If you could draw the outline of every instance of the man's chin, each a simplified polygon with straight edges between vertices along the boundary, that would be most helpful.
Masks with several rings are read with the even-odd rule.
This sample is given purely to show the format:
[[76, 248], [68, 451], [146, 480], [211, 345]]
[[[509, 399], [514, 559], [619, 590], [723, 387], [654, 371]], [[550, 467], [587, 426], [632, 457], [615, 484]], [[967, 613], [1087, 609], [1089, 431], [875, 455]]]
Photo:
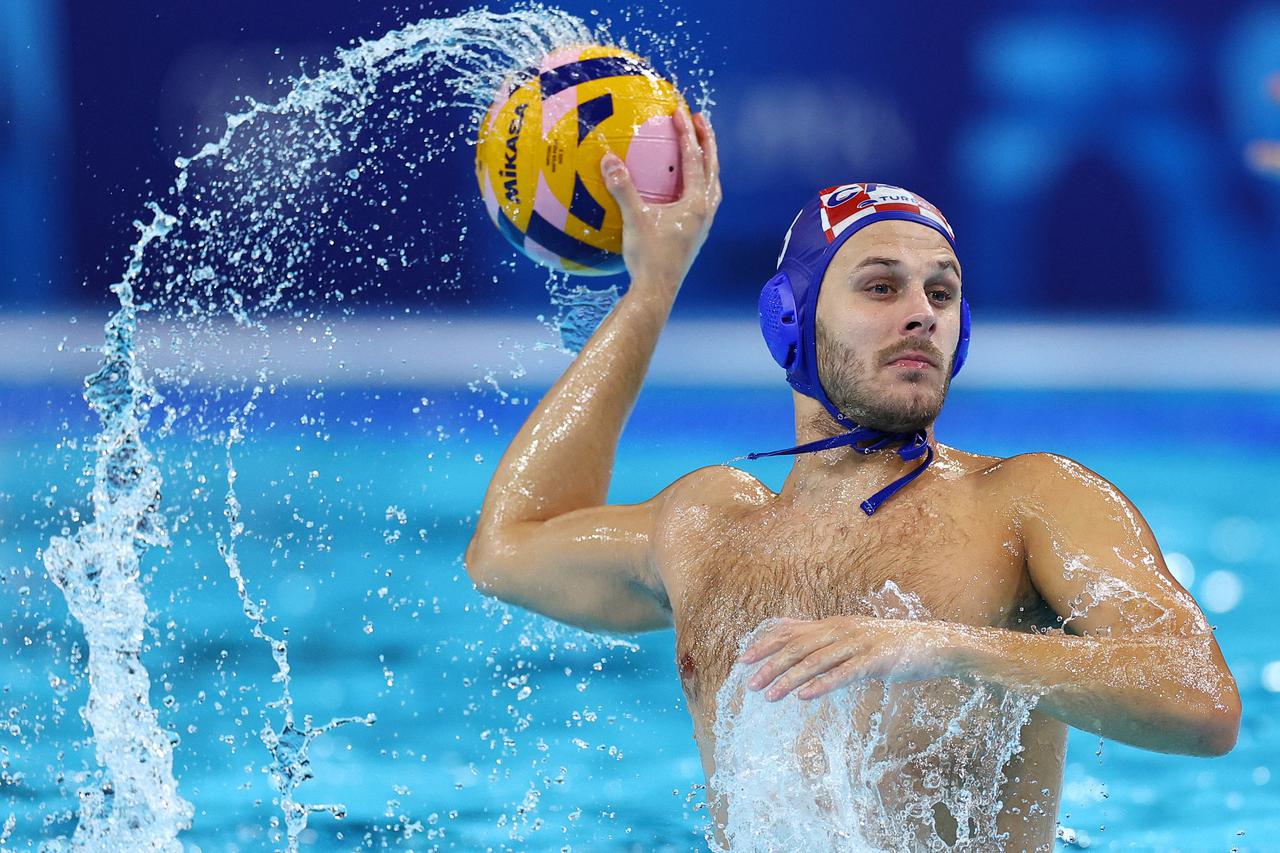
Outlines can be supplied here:
[[941, 409], [942, 401], [930, 401], [924, 404], [892, 409], [881, 409], [877, 411], [866, 411], [862, 419], [852, 418], [859, 425], [886, 432], [910, 433], [925, 429], [935, 421]]
[[893, 420], [871, 421], [859, 424], [862, 426], [888, 433], [913, 433], [924, 430], [933, 422], [934, 418], [913, 420]]

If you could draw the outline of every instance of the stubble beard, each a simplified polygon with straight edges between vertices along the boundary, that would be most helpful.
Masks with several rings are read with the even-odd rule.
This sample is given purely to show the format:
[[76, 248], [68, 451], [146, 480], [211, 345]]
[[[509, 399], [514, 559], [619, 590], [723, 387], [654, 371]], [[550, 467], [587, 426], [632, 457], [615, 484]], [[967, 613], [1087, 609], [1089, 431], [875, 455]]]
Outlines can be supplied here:
[[[945, 362], [944, 379], [940, 387], [933, 388], [928, 370], [904, 372], [901, 379], [931, 390], [928, 394], [906, 396], [878, 393], [871, 387], [871, 371], [854, 351], [828, 332], [820, 320], [816, 325], [816, 343], [819, 379], [828, 397], [840, 412], [858, 425], [889, 432], [909, 433], [924, 429], [938, 417], [949, 388], [951, 359], [938, 359]], [[937, 353], [933, 345], [905, 342], [876, 354], [873, 364], [883, 364], [896, 351], [914, 348]], [[825, 411], [821, 419], [832, 422]]]

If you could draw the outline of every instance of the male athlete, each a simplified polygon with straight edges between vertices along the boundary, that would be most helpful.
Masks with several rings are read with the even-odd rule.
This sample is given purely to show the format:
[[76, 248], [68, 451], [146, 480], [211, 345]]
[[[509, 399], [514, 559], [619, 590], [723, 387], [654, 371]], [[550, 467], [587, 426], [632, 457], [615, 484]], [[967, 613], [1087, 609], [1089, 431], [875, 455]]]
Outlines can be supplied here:
[[[998, 690], [1040, 697], [1000, 782], [998, 833], [975, 849], [1051, 850], [1068, 725], [1147, 749], [1206, 756], [1224, 755], [1236, 742], [1241, 707], [1235, 684], [1201, 611], [1168, 571], [1148, 524], [1116, 487], [1076, 462], [1043, 452], [998, 459], [938, 444], [932, 426], [967, 347], [968, 319], [951, 229], [936, 208], [908, 191], [871, 183], [829, 188], [806, 203], [787, 234], [778, 270], [760, 298], [762, 325], [773, 357], [787, 368], [795, 409], [796, 460], [779, 494], [732, 466], [711, 466], [688, 473], [643, 504], [604, 505], [618, 440], [679, 287], [704, 240], [721, 197], [716, 143], [708, 121], [679, 113], [684, 189], [681, 200], [665, 205], [644, 203], [618, 157], [606, 156], [602, 171], [624, 217], [623, 249], [631, 286], [512, 441], [491, 483], [466, 558], [467, 570], [482, 592], [591, 631], [638, 632], [675, 627], [679, 671], [703, 761], [722, 848], [725, 810], [712, 789], [716, 695], [736, 661], [757, 666], [749, 686], [772, 700], [803, 701], [860, 682], [984, 683]], [[873, 617], [866, 600], [888, 581], [920, 601], [931, 617], [923, 622]], [[921, 826], [919, 838], [957, 839], [957, 822], [941, 807]], [[769, 616], [783, 619], [760, 632], [738, 659], [740, 644]], [[942, 775], [964, 776], [963, 765], [941, 767]], [[909, 735], [913, 721], [895, 721]]]

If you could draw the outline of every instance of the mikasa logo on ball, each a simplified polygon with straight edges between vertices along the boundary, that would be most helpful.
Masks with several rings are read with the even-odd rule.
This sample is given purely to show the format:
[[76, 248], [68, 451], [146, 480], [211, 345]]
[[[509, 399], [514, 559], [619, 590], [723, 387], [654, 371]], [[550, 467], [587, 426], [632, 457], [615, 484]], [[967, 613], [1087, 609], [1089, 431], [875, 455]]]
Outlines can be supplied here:
[[503, 169], [499, 171], [499, 175], [508, 179], [504, 183], [504, 193], [508, 201], [515, 203], [519, 203], [516, 175], [517, 142], [522, 126], [527, 104], [520, 104], [514, 108], [514, 116], [508, 127], [508, 135], [506, 141], [506, 151]]

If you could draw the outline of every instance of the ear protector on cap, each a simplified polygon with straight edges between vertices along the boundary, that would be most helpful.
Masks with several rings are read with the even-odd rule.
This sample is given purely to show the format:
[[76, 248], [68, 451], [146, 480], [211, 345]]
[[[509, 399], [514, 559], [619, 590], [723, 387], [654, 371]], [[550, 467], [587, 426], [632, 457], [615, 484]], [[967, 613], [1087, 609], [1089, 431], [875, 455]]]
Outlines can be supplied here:
[[794, 365], [800, 338], [795, 299], [787, 273], [779, 273], [769, 280], [761, 290], [758, 307], [762, 332], [772, 357], [780, 366], [789, 371]]

